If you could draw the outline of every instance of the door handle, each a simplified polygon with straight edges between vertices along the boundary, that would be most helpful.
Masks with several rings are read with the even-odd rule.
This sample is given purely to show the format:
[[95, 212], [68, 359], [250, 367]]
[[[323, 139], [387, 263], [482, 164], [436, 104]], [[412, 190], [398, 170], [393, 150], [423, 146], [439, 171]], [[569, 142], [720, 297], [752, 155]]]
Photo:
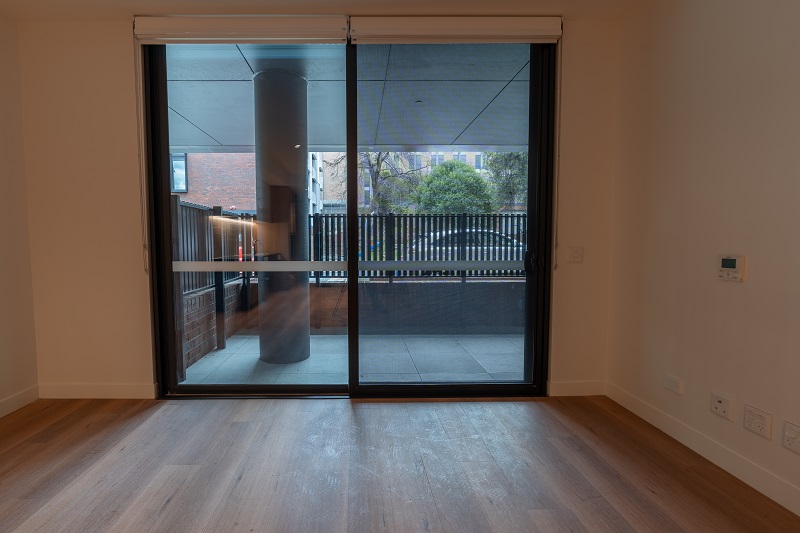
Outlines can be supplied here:
[[526, 250], [525, 254], [524, 263], [524, 267], [525, 271], [529, 274], [533, 274], [535, 269], [536, 264], [535, 255], [532, 250]]

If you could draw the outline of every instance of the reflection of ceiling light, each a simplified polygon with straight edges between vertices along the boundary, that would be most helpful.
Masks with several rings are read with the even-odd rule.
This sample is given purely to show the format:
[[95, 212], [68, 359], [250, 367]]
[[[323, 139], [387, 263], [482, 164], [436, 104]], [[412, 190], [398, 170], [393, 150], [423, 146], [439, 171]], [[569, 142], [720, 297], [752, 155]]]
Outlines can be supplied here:
[[300, 146], [302, 145], [298, 144], [294, 146], [295, 149], [300, 148]]
[[249, 225], [254, 226], [255, 222], [253, 221], [230, 218], [226, 216], [210, 216], [210, 218], [220, 221], [232, 223], [236, 224]]

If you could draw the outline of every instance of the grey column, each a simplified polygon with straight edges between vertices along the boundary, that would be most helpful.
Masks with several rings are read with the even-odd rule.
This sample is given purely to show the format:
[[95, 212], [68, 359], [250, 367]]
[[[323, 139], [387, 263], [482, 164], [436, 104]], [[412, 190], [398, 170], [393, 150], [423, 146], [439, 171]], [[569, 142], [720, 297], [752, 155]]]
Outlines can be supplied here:
[[[255, 113], [256, 190], [258, 227], [257, 252], [261, 260], [309, 260], [308, 226], [307, 131], [307, 81], [298, 74], [284, 70], [265, 70], [254, 76]], [[259, 273], [258, 280], [260, 359], [272, 363], [294, 363], [310, 357], [310, 297], [308, 272], [278, 273]]]

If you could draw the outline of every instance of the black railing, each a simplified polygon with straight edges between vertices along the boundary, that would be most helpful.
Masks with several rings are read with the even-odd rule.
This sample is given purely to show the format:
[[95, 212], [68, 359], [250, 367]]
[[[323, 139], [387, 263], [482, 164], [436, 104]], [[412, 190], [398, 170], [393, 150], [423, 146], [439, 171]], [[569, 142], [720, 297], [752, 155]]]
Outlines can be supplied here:
[[[180, 261], [211, 261], [213, 256], [213, 234], [210, 217], [213, 209], [206, 207], [177, 201], [178, 196], [173, 196], [173, 205], [175, 209], [172, 215], [173, 233], [173, 259]], [[187, 293], [207, 288], [214, 285], [214, 277], [212, 272], [185, 272], [180, 274], [182, 292]]]
[[[343, 214], [316, 214], [310, 216], [309, 228], [310, 232], [310, 258], [314, 261], [347, 261], [347, 216]], [[317, 282], [322, 278], [346, 278], [346, 271], [318, 271], [313, 274]]]
[[[175, 210], [172, 217], [174, 229], [173, 259], [179, 261], [251, 261], [254, 256], [254, 242], [255, 216], [222, 210], [220, 207], [208, 207], [174, 200]], [[183, 294], [214, 287], [217, 283], [219, 277], [223, 283], [242, 278], [248, 272], [224, 272], [219, 275], [209, 272], [186, 272], [179, 275]]]
[[[527, 239], [527, 214], [499, 213], [495, 214], [408, 214], [358, 215], [359, 236], [358, 247], [360, 261], [523, 261]], [[312, 261], [346, 261], [347, 241], [347, 220], [344, 214], [317, 214], [310, 217], [310, 250]], [[415, 277], [425, 275], [469, 277], [515, 277], [524, 276], [523, 270], [485, 270], [453, 271], [393, 270], [373, 270], [359, 272], [360, 277]], [[324, 271], [315, 273], [315, 279], [345, 276], [345, 272]]]
[[[515, 213], [491, 214], [363, 214], [358, 216], [358, 241], [359, 259], [365, 261], [523, 261], [527, 239], [527, 215]], [[174, 199], [174, 259], [181, 261], [220, 261], [241, 262], [243, 267], [255, 258], [256, 219], [254, 215], [236, 213], [177, 201], [177, 195]], [[347, 261], [347, 218], [345, 214], [316, 214], [309, 216], [309, 253], [311, 261]], [[402, 270], [394, 268], [358, 272], [361, 278], [407, 278], [432, 275], [448, 277], [475, 278], [524, 276], [524, 270]], [[184, 294], [243, 278], [247, 284], [253, 272], [244, 271], [219, 273], [199, 272], [181, 273], [181, 283]], [[324, 279], [346, 279], [346, 270], [314, 272], [313, 277], [318, 282]]]

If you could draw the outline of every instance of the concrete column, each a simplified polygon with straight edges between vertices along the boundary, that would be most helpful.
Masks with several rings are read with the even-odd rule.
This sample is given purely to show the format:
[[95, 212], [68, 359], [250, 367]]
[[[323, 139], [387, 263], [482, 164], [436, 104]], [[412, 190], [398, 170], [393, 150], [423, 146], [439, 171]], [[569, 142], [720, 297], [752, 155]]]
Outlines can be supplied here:
[[[309, 260], [308, 226], [307, 133], [307, 81], [297, 73], [276, 69], [258, 72], [254, 78], [255, 102], [255, 137], [257, 216], [258, 221], [257, 252], [261, 260]], [[294, 273], [260, 273], [258, 280], [260, 359], [272, 363], [294, 363], [310, 357], [310, 305], [309, 276], [307, 271]]]

